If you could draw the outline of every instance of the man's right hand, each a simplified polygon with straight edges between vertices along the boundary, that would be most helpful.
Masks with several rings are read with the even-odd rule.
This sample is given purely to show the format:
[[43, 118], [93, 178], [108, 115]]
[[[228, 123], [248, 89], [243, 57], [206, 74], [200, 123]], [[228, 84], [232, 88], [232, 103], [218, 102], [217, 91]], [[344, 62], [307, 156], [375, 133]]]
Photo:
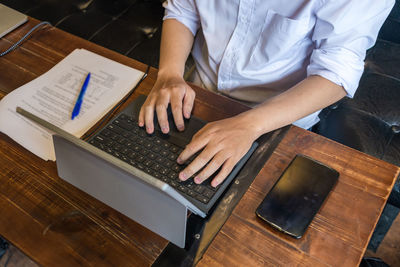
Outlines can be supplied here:
[[195, 91], [186, 83], [182, 77], [176, 76], [164, 76], [159, 74], [156, 82], [141, 109], [139, 115], [139, 126], [141, 127], [146, 126], [146, 131], [150, 134], [154, 132], [154, 111], [156, 111], [158, 122], [163, 133], [169, 133], [169, 126], [167, 112], [168, 105], [170, 104], [175, 124], [178, 130], [183, 131], [184, 129], [184, 116], [186, 119], [190, 118], [195, 98]]

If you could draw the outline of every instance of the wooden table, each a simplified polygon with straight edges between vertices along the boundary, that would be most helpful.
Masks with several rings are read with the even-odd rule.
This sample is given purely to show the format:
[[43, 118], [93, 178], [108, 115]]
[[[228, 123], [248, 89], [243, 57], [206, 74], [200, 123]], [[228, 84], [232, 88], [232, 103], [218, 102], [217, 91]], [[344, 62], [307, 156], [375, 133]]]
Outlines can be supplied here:
[[[263, 266], [267, 265], [336, 266], [357, 266], [360, 261], [399, 171], [397, 167], [297, 127], [291, 127], [237, 206], [200, 261], [198, 266]], [[167, 241], [60, 179], [57, 175], [55, 163], [41, 160], [3, 134], [0, 134], [0, 234], [42, 266], [75, 266], [79, 265], [102, 266], [149, 266], [154, 262], [166, 246]], [[302, 239], [296, 240], [274, 230], [257, 218], [254, 212], [256, 208], [293, 157], [299, 153], [305, 154], [334, 168], [340, 172], [339, 182]], [[37, 33], [19, 49], [0, 59], [0, 98], [20, 86], [42, 74], [76, 48], [84, 48], [127, 65], [145, 71], [146, 65], [54, 28], [47, 28]], [[210, 121], [227, 117], [245, 110], [247, 108], [225, 98], [197, 88], [197, 97], [194, 114]], [[31, 19], [27, 24], [0, 40], [0, 52], [13, 43], [38, 21]], [[148, 76], [134, 95], [148, 93], [156, 77], [156, 70], [152, 68]]]

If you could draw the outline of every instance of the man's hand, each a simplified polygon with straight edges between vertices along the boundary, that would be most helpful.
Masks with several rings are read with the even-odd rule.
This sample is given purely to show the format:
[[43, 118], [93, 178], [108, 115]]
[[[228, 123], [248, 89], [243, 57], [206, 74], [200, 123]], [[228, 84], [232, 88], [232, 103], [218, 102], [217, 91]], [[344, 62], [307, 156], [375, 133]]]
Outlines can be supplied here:
[[146, 126], [146, 130], [149, 134], [153, 133], [154, 129], [153, 121], [154, 117], [154, 111], [156, 111], [160, 127], [163, 133], [169, 133], [169, 128], [167, 112], [168, 106], [170, 103], [175, 124], [178, 130], [183, 131], [184, 129], [184, 121], [183, 117], [189, 119], [193, 107], [195, 96], [195, 91], [182, 79], [184, 78], [178, 76], [168, 77], [159, 76], [155, 84], [142, 107], [139, 114], [139, 126], [141, 127]]
[[178, 158], [178, 163], [182, 164], [193, 155], [197, 152], [203, 149], [201, 153], [178, 175], [181, 180], [186, 180], [197, 172], [199, 172], [194, 178], [195, 183], [200, 184], [214, 173], [221, 167], [221, 169], [213, 180], [211, 185], [215, 187], [219, 185], [228, 175], [232, 170], [236, 164], [246, 153], [250, 148], [252, 144], [259, 136], [254, 128], [249, 127], [250, 125], [245, 116], [238, 115], [234, 117], [214, 122], [208, 124], [195, 134], [192, 140], [183, 151]]

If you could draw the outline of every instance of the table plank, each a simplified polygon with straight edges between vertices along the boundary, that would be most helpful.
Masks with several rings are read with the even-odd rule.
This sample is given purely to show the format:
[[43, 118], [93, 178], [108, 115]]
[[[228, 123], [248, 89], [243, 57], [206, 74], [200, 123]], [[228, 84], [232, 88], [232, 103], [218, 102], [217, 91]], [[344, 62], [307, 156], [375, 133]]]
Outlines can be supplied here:
[[[55, 162], [46, 162], [35, 156], [3, 134], [0, 134], [0, 202], [1, 206], [0, 233], [40, 265], [51, 266], [100, 265], [125, 265], [129, 262], [144, 266], [151, 265], [167, 244], [167, 241], [102, 203], [67, 183], [58, 177]], [[1, 97], [45, 72], [76, 48], [84, 48], [143, 71], [146, 69], [146, 65], [86, 41], [55, 28], [50, 28], [35, 34], [19, 48], [0, 59], [0, 70], [9, 70], [1, 73], [0, 86]], [[0, 40], [0, 49], [4, 49], [10, 42], [14, 42], [22, 35], [24, 30], [33, 26], [38, 21], [31, 19], [23, 27]], [[147, 79], [142, 84], [138, 91], [148, 92], [155, 80], [156, 71], [152, 68]]]
[[[274, 265], [325, 266], [356, 266], [361, 258], [396, 177], [399, 173], [399, 168], [293, 126], [257, 177], [200, 262], [199, 266], [247, 265], [252, 266]], [[34, 260], [44, 266], [107, 265], [118, 266], [131, 265], [146, 266], [151, 265], [165, 247], [167, 241], [60, 179], [57, 175], [55, 163], [43, 161], [4, 135], [0, 133], [0, 203], [2, 210], [0, 221], [0, 233]], [[308, 155], [338, 170], [341, 174], [338, 184], [302, 239], [295, 240], [270, 228], [254, 215], [255, 209], [296, 153]], [[44, 73], [76, 48], [84, 48], [142, 71], [146, 71], [146, 65], [62, 31], [52, 26], [36, 33], [18, 49], [0, 59], [0, 99], [13, 90]], [[246, 111], [248, 107], [225, 97], [194, 87], [197, 94], [193, 114], [209, 121], [225, 118]], [[0, 51], [17, 40], [38, 21], [31, 18], [28, 23], [0, 40]], [[157, 71], [151, 67], [149, 74], [128, 102], [140, 94], [148, 94], [157, 76]]]
[[[257, 262], [253, 266], [271, 265], [276, 266], [296, 265], [315, 266], [358, 266], [385, 203], [394, 184], [394, 177], [399, 176], [399, 168], [395, 166], [334, 142], [323, 137], [303, 130], [296, 127], [292, 127], [254, 181], [210, 247], [199, 266], [219, 265], [229, 261], [232, 256], [239, 253], [242, 258], [241, 262], [251, 261], [258, 257]], [[255, 211], [267, 193], [296, 154], [304, 154], [330, 166], [339, 171], [340, 175], [338, 183], [302, 238], [294, 239], [268, 226], [255, 215]], [[231, 251], [240, 251], [235, 254]]]
[[[62, 180], [57, 175], [55, 162], [46, 162], [35, 156], [3, 134], [0, 134], [0, 204], [2, 204], [2, 221], [0, 218], [0, 233], [23, 251], [36, 262], [46, 266], [56, 264], [60, 266], [83, 265], [123, 265], [129, 262], [134, 262], [141, 266], [149, 266], [166, 246], [167, 241]], [[76, 48], [84, 48], [145, 72], [146, 65], [54, 28], [48, 28], [38, 32], [16, 50], [0, 59], [0, 70], [7, 69], [0, 80], [0, 97], [4, 96], [8, 93], [44, 73]], [[214, 120], [234, 115], [249, 108], [234, 102], [225, 97], [219, 96], [195, 87], [197, 95], [194, 113], [206, 120]], [[31, 19], [21, 28], [0, 40], [0, 50], [4, 49], [17, 40], [38, 21]], [[139, 87], [132, 98], [127, 103], [140, 94], [148, 94], [155, 81], [157, 73], [155, 69], [151, 68], [148, 76]], [[58, 261], [69, 255], [69, 259], [65, 261]], [[33, 225], [25, 232], [26, 225]], [[51, 244], [51, 248], [45, 249], [47, 244]]]

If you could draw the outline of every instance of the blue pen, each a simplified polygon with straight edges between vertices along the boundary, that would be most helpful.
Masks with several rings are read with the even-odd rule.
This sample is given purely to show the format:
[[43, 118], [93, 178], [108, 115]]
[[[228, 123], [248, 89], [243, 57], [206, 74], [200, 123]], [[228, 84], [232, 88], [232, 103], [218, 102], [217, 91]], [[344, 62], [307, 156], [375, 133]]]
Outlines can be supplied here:
[[91, 74], [90, 71], [87, 75], [85, 80], [83, 84], [76, 102], [74, 108], [72, 112], [71, 119], [72, 121], [79, 113], [81, 108], [82, 100], [83, 102], [83, 97], [85, 93], [90, 79]]

